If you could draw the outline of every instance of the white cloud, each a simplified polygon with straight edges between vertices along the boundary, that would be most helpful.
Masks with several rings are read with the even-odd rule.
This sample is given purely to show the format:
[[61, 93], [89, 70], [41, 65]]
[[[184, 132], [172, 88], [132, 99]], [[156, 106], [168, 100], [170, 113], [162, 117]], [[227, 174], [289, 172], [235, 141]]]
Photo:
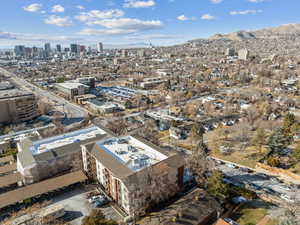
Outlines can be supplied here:
[[150, 20], [146, 21], [138, 19], [126, 18], [115, 18], [113, 19], [108, 19], [92, 21], [87, 24], [92, 25], [99, 25], [106, 28], [107, 29], [92, 29], [88, 28], [84, 29], [80, 32], [80, 34], [89, 35], [116, 35], [131, 34], [143, 31], [159, 29], [163, 26], [162, 22], [158, 20]]
[[30, 12], [39, 12], [41, 10], [42, 6], [42, 4], [34, 3], [25, 7], [23, 7], [24, 10]]
[[76, 7], [77, 9], [84, 10], [85, 8], [85, 7], [81, 5], [77, 5]]
[[99, 20], [88, 23], [90, 25], [99, 25], [105, 27], [109, 29], [125, 29], [144, 30], [148, 30], [161, 28], [163, 25], [161, 21], [157, 20], [146, 20], [148, 21], [138, 19], [126, 18], [121, 18], [117, 19], [115, 18], [113, 19], [109, 19]]
[[206, 20], [214, 20], [215, 18], [215, 17], [209, 14], [205, 14], [201, 16], [201, 19]]
[[123, 5], [124, 8], [147, 8], [155, 6], [156, 4], [154, 0], [141, 1], [139, 0], [125, 0], [125, 3]]
[[110, 10], [103, 10], [105, 11], [97, 10], [92, 10], [88, 12], [83, 12], [79, 15], [75, 17], [76, 19], [82, 22], [86, 22], [95, 20], [100, 19], [107, 19], [116, 18], [124, 16], [124, 12], [121, 10], [117, 9], [114, 9]]
[[214, 4], [218, 4], [224, 1], [222, 0], [212, 0], [210, 1]]
[[184, 21], [193, 20], [197, 20], [195, 19], [197, 18], [193, 17], [190, 18], [185, 16], [185, 15], [181, 15], [176, 18], [179, 20]]
[[263, 11], [261, 10], [245, 10], [243, 11], [234, 11], [230, 12], [230, 15], [244, 15], [255, 14], [260, 13]]
[[152, 34], [140, 35], [132, 34], [134, 35], [129, 35], [125, 37], [124, 38], [124, 39], [137, 41], [146, 40], [167, 40], [180, 39], [184, 37], [176, 35], [162, 34]]
[[60, 5], [54, 5], [52, 8], [51, 12], [56, 13], [61, 13], [65, 11], [64, 7]]
[[18, 41], [23, 42], [37, 42], [56, 41], [63, 41], [61, 42], [67, 41], [80, 40], [83, 38], [64, 36], [53, 36], [38, 34], [20, 33], [16, 33], [0, 31], [0, 40], [14, 41], [14, 42]]
[[87, 28], [85, 29], [81, 30], [79, 34], [84, 35], [107, 35], [112, 36], [117, 35], [121, 35], [135, 33], [136, 31], [137, 30], [133, 30], [113, 29], [94, 29]]
[[72, 24], [72, 22], [70, 18], [68, 17], [62, 17], [54, 15], [52, 15], [50, 16], [43, 21], [47, 24], [55, 25], [61, 27], [71, 26]]

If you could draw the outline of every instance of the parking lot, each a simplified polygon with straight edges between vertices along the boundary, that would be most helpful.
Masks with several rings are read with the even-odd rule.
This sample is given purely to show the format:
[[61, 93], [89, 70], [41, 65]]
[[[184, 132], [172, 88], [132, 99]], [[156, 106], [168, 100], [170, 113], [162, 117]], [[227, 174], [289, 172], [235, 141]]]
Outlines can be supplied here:
[[300, 192], [300, 188], [292, 186], [284, 183], [275, 177], [272, 177], [262, 173], [257, 173], [241, 167], [241, 168], [235, 166], [231, 164], [219, 163], [218, 168], [225, 174], [225, 179], [224, 179], [227, 183], [231, 183], [237, 186], [244, 187], [252, 190], [258, 193], [265, 193], [272, 196], [280, 198], [288, 203], [292, 203], [299, 200]]
[[[65, 208], [66, 213], [65, 218], [70, 224], [75, 225], [81, 225], [81, 222], [84, 217], [85, 216], [89, 215], [92, 209], [93, 209], [86, 196], [88, 192], [95, 190], [95, 186], [89, 186], [89, 187], [81, 185], [70, 191], [64, 193], [53, 198], [52, 201], [51, 205], [62, 204]], [[106, 217], [114, 220], [117, 221], [121, 220], [122, 218], [110, 205], [109, 203], [104, 206], [99, 208], [103, 212]]]

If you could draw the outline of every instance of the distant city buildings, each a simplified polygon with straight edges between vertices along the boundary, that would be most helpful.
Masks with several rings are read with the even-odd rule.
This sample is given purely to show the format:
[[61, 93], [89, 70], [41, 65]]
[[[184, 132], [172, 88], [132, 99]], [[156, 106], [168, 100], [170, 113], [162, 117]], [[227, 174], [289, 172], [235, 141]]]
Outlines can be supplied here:
[[56, 51], [60, 53], [61, 51], [62, 53], [62, 48], [60, 44], [56, 45]]
[[103, 43], [99, 42], [98, 44], [97, 42], [97, 51], [99, 52], [103, 52]]
[[[7, 56], [10, 57], [17, 57], [18, 59], [22, 58], [23, 59], [44, 59], [61, 58], [59, 59], [75, 58], [84, 56], [88, 54], [92, 54], [103, 53], [104, 51], [103, 43], [99, 42], [96, 46], [96, 49], [89, 46], [81, 45], [73, 43], [68, 47], [64, 47], [60, 44], [56, 44], [54, 48], [51, 48], [51, 44], [49, 43], [45, 43], [43, 47], [27, 47], [23, 45], [16, 45], [14, 48], [13, 52], [7, 52]], [[128, 54], [124, 52], [125, 56]]]
[[70, 48], [71, 53], [78, 54], [80, 53], [80, 45], [76, 44], [72, 44], [71, 43]]
[[15, 45], [14, 52], [17, 57], [19, 57], [25, 56], [25, 46], [21, 45], [17, 45], [16, 47]]

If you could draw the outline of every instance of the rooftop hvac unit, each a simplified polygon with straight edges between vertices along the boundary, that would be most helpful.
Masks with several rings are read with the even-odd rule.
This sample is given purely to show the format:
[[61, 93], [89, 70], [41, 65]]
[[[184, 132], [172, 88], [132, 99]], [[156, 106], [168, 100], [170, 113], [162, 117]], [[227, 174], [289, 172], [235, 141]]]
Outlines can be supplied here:
[[134, 147], [130, 145], [129, 147], [128, 145], [128, 151], [133, 152], [137, 152], [137, 149]]

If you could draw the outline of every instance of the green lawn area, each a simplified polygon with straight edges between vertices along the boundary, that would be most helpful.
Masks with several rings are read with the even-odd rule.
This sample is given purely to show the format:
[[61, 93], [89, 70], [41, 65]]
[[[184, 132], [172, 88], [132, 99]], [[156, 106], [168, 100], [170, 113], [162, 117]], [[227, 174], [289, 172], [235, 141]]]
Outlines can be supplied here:
[[267, 210], [262, 208], [254, 209], [246, 209], [248, 208], [240, 210], [241, 216], [237, 221], [240, 225], [248, 225], [252, 224], [254, 225], [261, 221], [267, 214]]
[[[248, 147], [245, 149], [240, 151], [236, 151], [230, 154], [223, 154], [221, 153], [217, 150], [213, 150], [212, 153], [213, 156], [218, 158], [236, 163], [246, 166], [250, 167], [251, 168], [255, 168], [256, 163], [263, 157], [263, 153], [259, 153], [255, 147], [251, 146], [252, 147]], [[264, 148], [263, 152], [265, 153], [266, 150]]]
[[[251, 224], [255, 225], [261, 221], [267, 214], [268, 216], [268, 204], [263, 202], [252, 202], [252, 203], [241, 206], [241, 207], [238, 211], [234, 212], [231, 216], [231, 218], [238, 222], [241, 225], [251, 225]], [[279, 223], [275, 220], [273, 219], [266, 224], [267, 225], [276, 225]]]

